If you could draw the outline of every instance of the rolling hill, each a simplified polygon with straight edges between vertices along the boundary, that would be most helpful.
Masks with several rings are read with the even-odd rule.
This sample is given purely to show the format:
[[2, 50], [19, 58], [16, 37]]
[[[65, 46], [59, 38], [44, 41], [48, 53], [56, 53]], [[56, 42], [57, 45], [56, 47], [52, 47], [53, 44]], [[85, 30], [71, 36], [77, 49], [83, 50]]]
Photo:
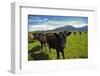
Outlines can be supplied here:
[[77, 28], [70, 25], [68, 25], [66, 26], [61, 27], [51, 30], [46, 30], [50, 32], [51, 31], [55, 31], [53, 32], [60, 31], [88, 31], [88, 26], [86, 25], [82, 27], [77, 27]]

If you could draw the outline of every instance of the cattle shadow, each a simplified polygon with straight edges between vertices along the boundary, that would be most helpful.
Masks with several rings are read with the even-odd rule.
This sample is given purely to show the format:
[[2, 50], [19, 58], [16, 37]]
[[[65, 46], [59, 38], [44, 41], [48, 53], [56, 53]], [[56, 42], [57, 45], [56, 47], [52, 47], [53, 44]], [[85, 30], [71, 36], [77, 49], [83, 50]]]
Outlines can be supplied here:
[[37, 46], [33, 48], [31, 48], [33, 49], [28, 52], [28, 56], [32, 59], [31, 60], [27, 59], [30, 61], [33, 60], [48, 60], [49, 59], [49, 55], [41, 50], [41, 46]]
[[30, 40], [32, 41], [28, 41], [28, 43], [33, 43], [37, 41], [35, 40]]

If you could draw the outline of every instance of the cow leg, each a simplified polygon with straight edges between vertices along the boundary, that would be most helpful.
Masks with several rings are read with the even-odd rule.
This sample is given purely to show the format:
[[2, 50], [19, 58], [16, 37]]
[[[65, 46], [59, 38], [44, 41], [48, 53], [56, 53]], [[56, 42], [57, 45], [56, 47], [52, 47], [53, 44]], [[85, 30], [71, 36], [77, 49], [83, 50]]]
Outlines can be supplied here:
[[49, 48], [50, 53], [51, 55], [51, 48]]
[[44, 43], [45, 50], [46, 52], [46, 43]]
[[80, 34], [81, 36], [81, 32], [79, 32]]
[[63, 59], [65, 59], [64, 53], [64, 49], [62, 52]]
[[41, 43], [41, 48], [43, 52], [43, 43]]
[[60, 51], [56, 50], [57, 54], [57, 59], [59, 59], [59, 52]]

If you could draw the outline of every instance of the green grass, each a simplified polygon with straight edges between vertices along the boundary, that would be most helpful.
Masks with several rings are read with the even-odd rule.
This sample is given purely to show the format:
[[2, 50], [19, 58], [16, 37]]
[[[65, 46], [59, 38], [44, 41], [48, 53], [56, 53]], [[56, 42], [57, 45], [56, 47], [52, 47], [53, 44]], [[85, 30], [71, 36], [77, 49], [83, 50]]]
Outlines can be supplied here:
[[[77, 34], [74, 35], [73, 33], [69, 36], [66, 38], [67, 42], [66, 44], [66, 48], [64, 50], [64, 54], [66, 59], [81, 59], [88, 58], [88, 33], [82, 32], [81, 36], [77, 31]], [[45, 51], [44, 47], [42, 51], [41, 46], [39, 42], [40, 41], [35, 40], [31, 40], [33, 41], [28, 42], [28, 59], [29, 61], [34, 60], [55, 60], [56, 58], [56, 50], [55, 49], [51, 49], [51, 53], [50, 55], [49, 49], [47, 44], [46, 49]], [[62, 56], [60, 52], [60, 59], [62, 59]]]

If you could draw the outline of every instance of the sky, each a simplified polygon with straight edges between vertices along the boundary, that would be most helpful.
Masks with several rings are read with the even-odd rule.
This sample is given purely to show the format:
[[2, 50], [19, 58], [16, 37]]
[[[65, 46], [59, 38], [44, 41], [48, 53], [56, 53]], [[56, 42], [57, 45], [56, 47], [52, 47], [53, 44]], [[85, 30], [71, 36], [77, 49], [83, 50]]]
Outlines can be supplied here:
[[88, 25], [88, 17], [73, 16], [60, 16], [46, 15], [28, 15], [28, 30], [30, 31], [45, 30], [53, 30], [53, 29], [61, 27], [70, 25], [77, 28], [80, 27], [84, 27], [82, 26]]

